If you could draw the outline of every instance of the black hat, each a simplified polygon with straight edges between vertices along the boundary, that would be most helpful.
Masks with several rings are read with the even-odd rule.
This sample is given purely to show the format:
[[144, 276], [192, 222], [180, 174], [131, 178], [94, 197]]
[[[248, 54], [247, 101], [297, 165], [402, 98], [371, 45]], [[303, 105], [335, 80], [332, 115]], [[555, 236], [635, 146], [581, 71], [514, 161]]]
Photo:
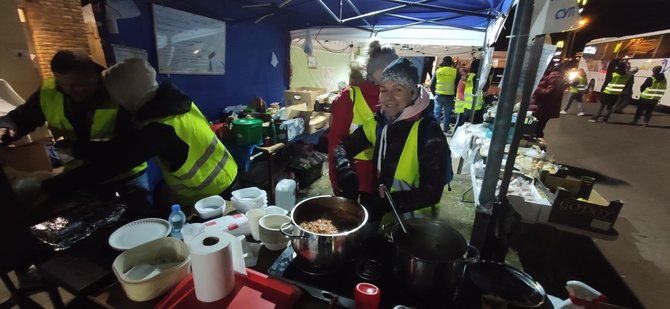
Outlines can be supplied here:
[[419, 76], [416, 68], [408, 59], [404, 58], [399, 58], [388, 65], [384, 70], [382, 76], [382, 81], [393, 81], [403, 85], [410, 88], [416, 88], [419, 83]]

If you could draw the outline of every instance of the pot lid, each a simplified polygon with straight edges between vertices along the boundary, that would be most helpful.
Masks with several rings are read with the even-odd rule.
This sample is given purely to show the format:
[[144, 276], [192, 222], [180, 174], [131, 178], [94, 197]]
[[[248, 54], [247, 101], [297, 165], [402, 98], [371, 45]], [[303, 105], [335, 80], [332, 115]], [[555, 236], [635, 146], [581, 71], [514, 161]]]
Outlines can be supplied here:
[[486, 294], [494, 295], [503, 299], [512, 305], [524, 307], [537, 307], [544, 303], [546, 293], [541, 285], [535, 281], [527, 274], [507, 264], [489, 261], [481, 261], [467, 266], [466, 273], [466, 277], [474, 284]]

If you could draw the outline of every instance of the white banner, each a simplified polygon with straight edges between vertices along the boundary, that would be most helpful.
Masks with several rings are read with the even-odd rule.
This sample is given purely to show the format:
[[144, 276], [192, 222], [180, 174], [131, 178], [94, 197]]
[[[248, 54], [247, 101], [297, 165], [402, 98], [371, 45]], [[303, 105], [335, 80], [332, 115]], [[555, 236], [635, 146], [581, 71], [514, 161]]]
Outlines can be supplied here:
[[531, 37], [536, 35], [560, 32], [574, 30], [579, 27], [579, 21], [580, 17], [579, 12], [579, 8], [576, 0], [535, 0], [532, 23], [530, 33]]

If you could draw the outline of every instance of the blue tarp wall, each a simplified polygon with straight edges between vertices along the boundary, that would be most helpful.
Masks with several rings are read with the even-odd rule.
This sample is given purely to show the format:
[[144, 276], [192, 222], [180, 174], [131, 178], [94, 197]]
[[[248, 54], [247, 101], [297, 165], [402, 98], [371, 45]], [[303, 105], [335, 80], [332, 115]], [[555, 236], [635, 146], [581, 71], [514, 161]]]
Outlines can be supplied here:
[[[276, 18], [271, 21], [266, 21], [256, 24], [252, 21], [226, 22], [226, 52], [225, 75], [205, 75], [159, 74], [158, 81], [169, 80], [191, 97], [209, 120], [218, 120], [224, 107], [232, 105], [246, 105], [258, 95], [268, 102], [281, 102], [284, 90], [288, 89], [290, 66], [290, 34], [287, 20]], [[157, 69], [157, 63], [151, 3], [147, 1], [135, 1], [141, 12], [140, 16], [118, 20], [119, 33], [103, 36], [104, 44], [115, 44], [147, 50], [150, 63]], [[207, 0], [191, 0], [189, 1], [171, 1], [165, 6], [216, 19], [226, 21], [226, 14], [230, 14], [229, 8], [224, 4], [214, 4]], [[279, 62], [276, 68], [270, 64], [273, 51]], [[106, 52], [108, 63], [113, 64], [114, 58], [112, 52]]]

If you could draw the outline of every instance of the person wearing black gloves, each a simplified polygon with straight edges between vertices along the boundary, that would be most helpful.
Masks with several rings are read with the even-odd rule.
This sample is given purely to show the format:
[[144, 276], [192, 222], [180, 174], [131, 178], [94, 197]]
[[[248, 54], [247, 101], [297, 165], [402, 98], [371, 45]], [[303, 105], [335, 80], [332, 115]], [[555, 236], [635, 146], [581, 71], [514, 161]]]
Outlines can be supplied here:
[[151, 158], [155, 159], [162, 173], [166, 189], [157, 194], [158, 204], [163, 208], [177, 202], [189, 208], [198, 200], [216, 194], [228, 199], [235, 188], [238, 168], [232, 156], [211, 129], [207, 120], [190, 98], [170, 83], [163, 83], [159, 85], [156, 81], [156, 72], [149, 63], [141, 59], [128, 59], [105, 70], [102, 75], [104, 84], [114, 100], [130, 111], [135, 121], [143, 125], [137, 135], [116, 140], [102, 148], [93, 149], [100, 160], [101, 164], [88, 164], [45, 182], [45, 187], [51, 190], [56, 190], [88, 185], [92, 181]]
[[[425, 111], [429, 105], [429, 96], [426, 90], [419, 85], [419, 77], [416, 68], [406, 58], [401, 58], [388, 65], [383, 72], [379, 100], [381, 107], [380, 111], [352, 134], [344, 138], [341, 144], [337, 146], [334, 153], [338, 163], [337, 176], [340, 187], [348, 185], [356, 178], [348, 161], [353, 156], [370, 146], [374, 146], [374, 160], [376, 167], [377, 184], [384, 184], [390, 191], [396, 205], [402, 213], [417, 211], [425, 215], [436, 217], [442, 193], [447, 182], [446, 176], [449, 167], [450, 153], [447, 142], [438, 122]], [[370, 222], [377, 223], [386, 221], [392, 216], [389, 204], [381, 191], [376, 202], [364, 205], [370, 214]]]

